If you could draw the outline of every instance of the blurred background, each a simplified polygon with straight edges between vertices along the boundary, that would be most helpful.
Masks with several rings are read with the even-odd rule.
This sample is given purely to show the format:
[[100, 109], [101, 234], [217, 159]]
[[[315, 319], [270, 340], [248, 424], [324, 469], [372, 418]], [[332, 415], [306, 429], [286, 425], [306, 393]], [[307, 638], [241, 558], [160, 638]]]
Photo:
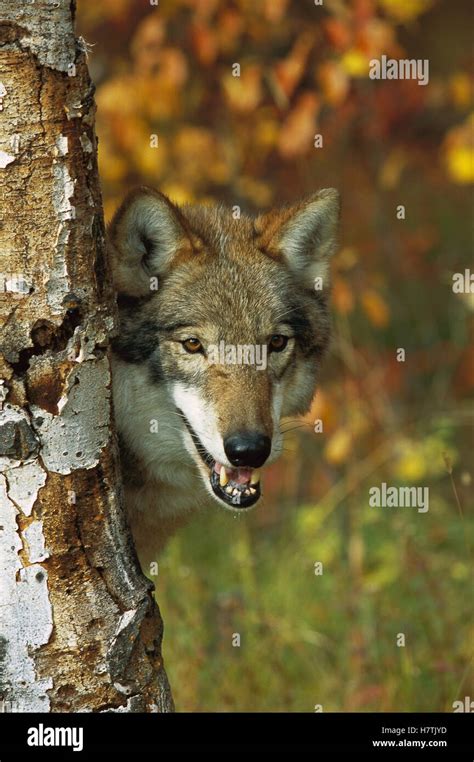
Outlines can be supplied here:
[[[311, 0], [160, 0], [158, 8], [143, 0], [79, 1], [77, 31], [90, 44], [89, 65], [97, 90], [100, 171], [107, 219], [130, 187], [142, 183], [157, 186], [177, 202], [224, 202], [254, 213], [330, 185], [341, 189], [343, 201], [341, 248], [334, 261], [334, 342], [312, 410], [301, 423], [287, 426], [285, 458], [266, 472], [264, 502], [252, 514], [236, 518], [218, 508], [195, 521], [171, 541], [161, 558], [155, 584], [165, 623], [164, 653], [178, 711], [313, 711], [316, 704], [326, 711], [452, 711], [453, 701], [474, 695], [471, 666], [473, 602], [469, 557], [472, 544], [473, 416], [473, 293], [453, 293], [453, 275], [470, 268], [473, 164], [472, 65], [472, 4], [466, 0], [327, 0], [319, 7]], [[368, 79], [369, 60], [381, 57], [429, 59], [429, 86], [412, 81]], [[369, 488], [381, 485], [430, 487], [429, 510], [369, 507]], [[232, 76], [232, 64], [240, 63], [241, 77]], [[406, 361], [397, 362], [397, 348], [405, 349]], [[397, 206], [405, 205], [405, 220], [397, 218]], [[323, 147], [314, 147], [316, 134], [323, 135]], [[325, 424], [322, 433], [314, 430], [318, 418]], [[233, 645], [233, 634], [240, 633], [240, 648]], [[405, 647], [396, 644], [404, 633]]]

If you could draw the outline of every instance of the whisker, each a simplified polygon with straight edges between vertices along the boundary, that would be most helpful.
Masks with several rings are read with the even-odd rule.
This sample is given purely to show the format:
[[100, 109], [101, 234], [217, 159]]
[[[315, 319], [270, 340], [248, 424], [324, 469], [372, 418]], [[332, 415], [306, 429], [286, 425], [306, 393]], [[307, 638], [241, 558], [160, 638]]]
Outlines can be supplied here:
[[[280, 429], [280, 433], [283, 434], [285, 434], [294, 431], [298, 429], [304, 428], [305, 425], [308, 425], [306, 424], [300, 424], [287, 429]], [[310, 428], [312, 429], [312, 426], [308, 424]]]
[[300, 310], [300, 308], [296, 306], [291, 308], [290, 308], [284, 312], [278, 314], [276, 317], [277, 322], [282, 322], [283, 319], [296, 312]]

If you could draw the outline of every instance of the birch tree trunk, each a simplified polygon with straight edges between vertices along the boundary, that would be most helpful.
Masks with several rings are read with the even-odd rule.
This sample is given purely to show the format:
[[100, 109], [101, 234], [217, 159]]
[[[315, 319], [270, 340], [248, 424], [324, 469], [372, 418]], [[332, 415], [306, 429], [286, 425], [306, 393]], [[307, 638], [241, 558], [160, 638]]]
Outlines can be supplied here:
[[104, 228], [96, 159], [93, 88], [87, 72], [85, 45], [73, 35], [74, 2], [68, 0], [27, 2], [0, 0], [0, 179], [1, 183], [0, 280], [0, 698], [6, 711], [171, 711], [172, 701], [161, 657], [162, 623], [148, 583], [138, 565], [123, 512], [116, 441], [111, 418], [110, 377], [107, 338], [114, 324], [115, 315], [104, 245]]

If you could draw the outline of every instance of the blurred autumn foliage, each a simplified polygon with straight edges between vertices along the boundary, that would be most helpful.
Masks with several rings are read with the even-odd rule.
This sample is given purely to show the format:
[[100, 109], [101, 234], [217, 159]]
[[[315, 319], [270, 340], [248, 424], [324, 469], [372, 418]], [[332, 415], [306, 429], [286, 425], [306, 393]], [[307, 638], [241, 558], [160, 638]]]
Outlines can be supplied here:
[[[187, 528], [165, 551], [157, 584], [168, 632], [168, 668], [180, 710], [311, 710], [316, 703], [329, 710], [451, 710], [452, 702], [468, 694], [468, 642], [472, 616], [466, 540], [472, 479], [473, 294], [452, 292], [452, 275], [470, 267], [473, 165], [472, 8], [468, 0], [325, 0], [322, 6], [310, 0], [160, 0], [157, 7], [144, 0], [81, 0], [77, 28], [91, 46], [89, 63], [97, 89], [100, 172], [108, 218], [131, 185], [155, 185], [177, 202], [223, 202], [252, 211], [293, 200], [320, 187], [336, 186], [343, 196], [342, 241], [333, 269], [334, 345], [314, 406], [297, 429], [289, 424], [284, 462], [268, 470], [264, 505], [238, 523], [217, 512]], [[368, 488], [382, 483], [430, 486], [430, 512], [368, 508]], [[370, 80], [369, 60], [381, 57], [429, 59], [429, 84], [421, 87], [416, 80]], [[323, 560], [325, 574], [315, 578], [312, 565]], [[407, 648], [396, 648], [396, 634], [406, 633]], [[231, 648], [231, 636], [242, 633], [242, 648]], [[323, 420], [323, 432], [314, 432], [317, 419]]]

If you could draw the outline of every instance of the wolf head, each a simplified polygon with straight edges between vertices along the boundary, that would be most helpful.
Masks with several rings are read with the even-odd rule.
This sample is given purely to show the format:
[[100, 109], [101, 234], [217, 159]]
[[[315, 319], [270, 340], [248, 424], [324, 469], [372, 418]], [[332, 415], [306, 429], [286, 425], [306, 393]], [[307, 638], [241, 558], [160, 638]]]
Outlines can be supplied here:
[[334, 250], [339, 211], [338, 193], [332, 189], [324, 189], [297, 204], [268, 212], [254, 219], [221, 207], [185, 206], [179, 208], [154, 189], [141, 188], [130, 193], [119, 208], [109, 228], [109, 251], [121, 318], [119, 333], [113, 344], [114, 352], [130, 367], [140, 365], [150, 392], [157, 386], [165, 390], [176, 415], [177, 436], [214, 500], [233, 510], [253, 506], [260, 497], [260, 467], [277, 459], [281, 449], [280, 417], [307, 412], [315, 390], [321, 359], [328, 345], [330, 329], [328, 312], [329, 260]]

